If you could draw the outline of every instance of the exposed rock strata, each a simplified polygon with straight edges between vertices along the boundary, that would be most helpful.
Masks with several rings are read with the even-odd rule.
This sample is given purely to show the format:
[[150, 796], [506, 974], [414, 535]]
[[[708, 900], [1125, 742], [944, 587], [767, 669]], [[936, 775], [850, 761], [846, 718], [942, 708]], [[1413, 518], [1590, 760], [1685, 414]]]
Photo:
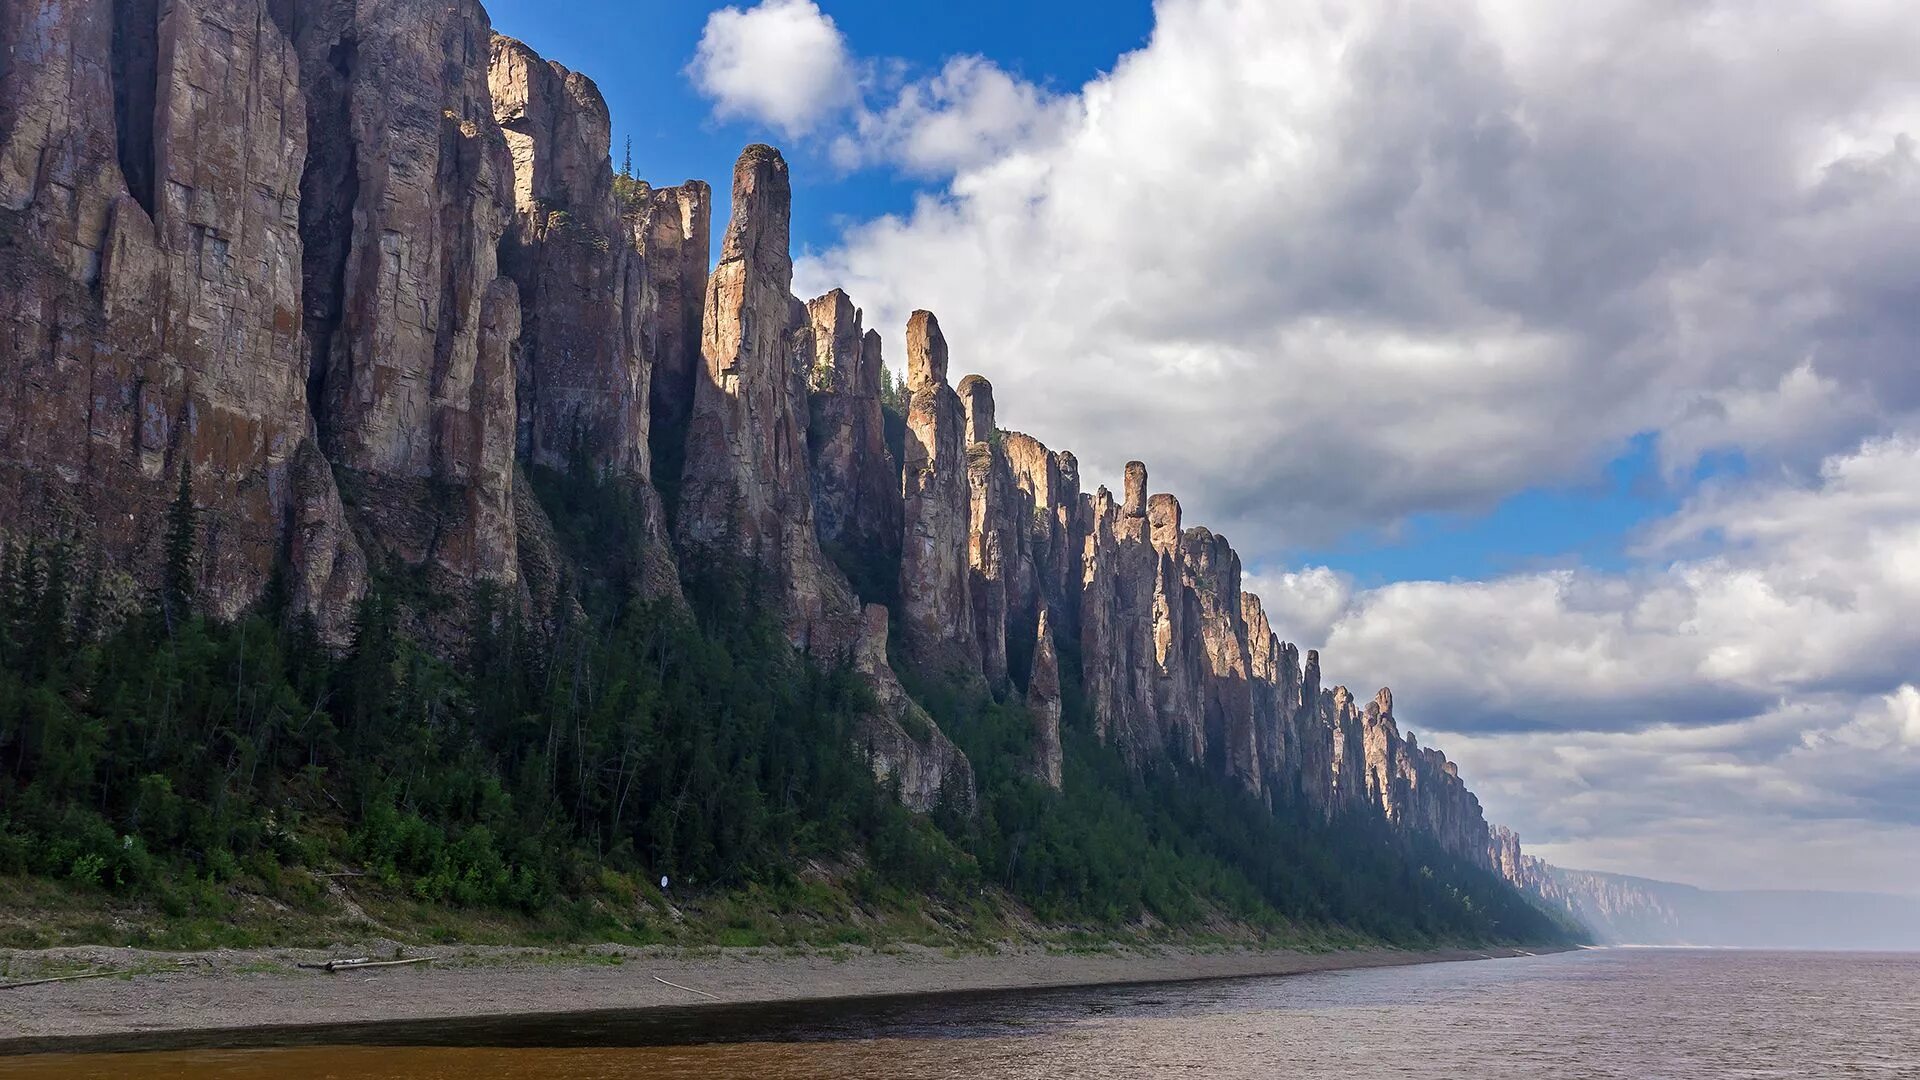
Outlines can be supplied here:
[[219, 615], [234, 616], [257, 600], [290, 541], [315, 556], [299, 566], [297, 588], [331, 637], [345, 631], [344, 612], [364, 586], [365, 568], [328, 470], [308, 467], [315, 428], [307, 403], [302, 344], [300, 180], [308, 149], [298, 54], [258, 0], [182, 0], [165, 4], [10, 3], [0, 15], [0, 39], [10, 58], [0, 77], [0, 511], [5, 532], [80, 536], [136, 579], [151, 583], [158, 575], [161, 522], [183, 466], [191, 472], [201, 543], [199, 595]]
[[316, 0], [292, 12], [311, 144], [300, 194], [308, 395], [328, 460], [352, 476], [348, 500], [368, 536], [403, 562], [437, 568], [450, 580], [512, 583], [517, 576], [512, 487], [517, 405], [515, 387], [521, 313], [518, 289], [499, 270], [497, 252], [512, 213], [513, 170], [505, 139], [495, 121], [487, 79], [492, 32], [485, 12], [471, 0]]

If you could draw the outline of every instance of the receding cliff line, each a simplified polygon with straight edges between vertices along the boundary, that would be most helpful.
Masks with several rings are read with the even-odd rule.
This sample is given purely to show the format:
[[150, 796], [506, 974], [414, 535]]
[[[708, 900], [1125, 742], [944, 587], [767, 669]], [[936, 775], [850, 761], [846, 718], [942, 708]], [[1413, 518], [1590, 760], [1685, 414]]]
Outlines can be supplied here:
[[789, 164], [773, 147], [750, 146], [737, 162], [721, 261], [708, 268], [712, 192], [699, 181], [662, 189], [612, 172], [610, 110], [591, 80], [497, 34], [475, 1], [77, 0], [0, 10], [16, 62], [0, 74], [0, 323], [0, 510], [10, 533], [84, 535], [133, 584], [150, 583], [159, 564], [155, 539], [183, 468], [191, 477], [204, 554], [198, 593], [210, 612], [231, 618], [261, 600], [278, 567], [336, 645], [378, 566], [416, 570], [449, 594], [486, 584], [537, 608], [521, 556], [547, 530], [527, 476], [574, 468], [628, 488], [642, 508], [640, 590], [670, 597], [682, 571], [736, 564], [761, 579], [794, 647], [863, 675], [876, 700], [858, 735], [874, 770], [916, 808], [972, 801], [971, 763], [904, 690], [895, 665], [1030, 709], [1031, 776], [1058, 787], [1068, 704], [1079, 701], [1091, 731], [1143, 770], [1170, 758], [1270, 802], [1295, 801], [1322, 815], [1366, 814], [1488, 868], [1507, 862], [1452, 762], [1400, 732], [1390, 691], [1363, 705], [1344, 687], [1323, 688], [1319, 655], [1280, 640], [1227, 538], [1186, 522], [1177, 497], [1149, 491], [1146, 465], [1127, 463], [1121, 493], [1083, 490], [1077, 459], [1000, 425], [992, 385], [978, 374], [951, 383], [949, 346], [933, 313], [916, 311], [907, 329], [904, 453], [889, 450], [879, 337], [842, 291], [804, 303], [792, 295]]

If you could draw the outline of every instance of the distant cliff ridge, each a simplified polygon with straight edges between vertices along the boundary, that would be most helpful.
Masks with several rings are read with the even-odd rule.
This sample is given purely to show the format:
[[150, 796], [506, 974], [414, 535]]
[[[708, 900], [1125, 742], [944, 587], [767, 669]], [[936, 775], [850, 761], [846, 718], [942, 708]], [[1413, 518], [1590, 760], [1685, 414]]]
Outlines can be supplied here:
[[861, 673], [879, 702], [860, 737], [873, 767], [916, 809], [973, 795], [968, 760], [903, 688], [895, 667], [1027, 703], [1034, 721], [1032, 776], [1060, 786], [1062, 697], [1080, 695], [1099, 737], [1139, 765], [1170, 754], [1273, 802], [1372, 815], [1481, 867], [1515, 870], [1452, 761], [1400, 731], [1392, 696], [1323, 686], [1319, 656], [1279, 639], [1227, 538], [1186, 522], [1175, 496], [1150, 493], [1145, 464], [1128, 464], [1121, 493], [1084, 489], [1075, 456], [996, 425], [993, 386], [975, 374], [953, 385], [947, 344], [932, 313], [911, 319], [900, 451], [890, 446], [879, 339], [844, 292], [803, 302], [791, 294], [789, 166], [774, 148], [753, 145], [739, 158], [719, 265], [707, 266], [713, 197], [703, 182], [656, 189], [612, 174], [607, 106], [593, 82], [496, 33], [474, 0], [29, 1], [0, 15], [0, 309], [0, 520], [9, 534], [86, 536], [135, 588], [160, 573], [162, 520], [185, 472], [198, 510], [198, 602], [227, 618], [257, 604], [278, 572], [326, 640], [341, 644], [374, 570], [398, 566], [451, 593], [486, 583], [530, 605], [554, 574], [549, 524], [517, 470], [584, 468], [642, 492], [646, 594], [673, 599], [687, 570], [721, 557], [759, 567], [793, 646]]
[[1518, 837], [1504, 828], [1493, 829], [1493, 860], [1503, 876], [1542, 906], [1576, 919], [1600, 943], [1619, 945], [1869, 950], [1920, 950], [1920, 898], [1884, 894], [1778, 890], [1711, 890], [1683, 884], [1617, 874], [1561, 868], [1520, 852]]

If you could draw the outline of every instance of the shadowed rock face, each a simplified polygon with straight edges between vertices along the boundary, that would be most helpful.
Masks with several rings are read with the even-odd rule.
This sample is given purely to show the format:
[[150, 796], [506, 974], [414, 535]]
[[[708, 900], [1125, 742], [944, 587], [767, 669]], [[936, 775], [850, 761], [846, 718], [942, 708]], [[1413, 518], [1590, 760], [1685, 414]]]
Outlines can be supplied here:
[[515, 582], [517, 565], [512, 493], [521, 304], [515, 284], [500, 273], [497, 252], [513, 211], [513, 168], [505, 140], [494, 119], [487, 77], [493, 35], [484, 10], [470, 0], [315, 0], [292, 13], [306, 103], [309, 152], [301, 187], [309, 399], [328, 460], [352, 477], [350, 507], [386, 551], [405, 563], [429, 565], [453, 581]]
[[311, 467], [315, 429], [304, 381], [300, 181], [308, 150], [299, 56], [284, 32], [250, 0], [184, 0], [166, 5], [71, 2], [7, 4], [0, 19], [9, 62], [0, 75], [0, 532], [76, 537], [129, 586], [158, 578], [163, 517], [184, 468], [191, 472], [200, 534], [200, 598], [217, 614], [234, 617], [260, 597], [277, 557], [296, 541], [304, 557], [292, 576], [297, 601], [317, 614], [324, 634], [337, 639], [365, 582], [365, 562], [350, 533], [330, 471]]
[[902, 495], [898, 465], [886, 441], [881, 399], [882, 356], [880, 335], [862, 329], [862, 315], [843, 291], [836, 290], [807, 303], [807, 324], [796, 332], [797, 358], [807, 372], [810, 412], [808, 439], [812, 465], [812, 494], [816, 525], [822, 543], [867, 567], [890, 567], [898, 562], [903, 531]]
[[651, 358], [650, 433], [658, 446], [665, 442], [678, 451], [693, 404], [695, 386], [703, 369], [702, 330], [708, 281], [712, 195], [708, 183], [691, 179], [678, 187], [654, 188], [641, 184], [629, 216], [635, 246], [645, 261], [652, 308], [644, 327], [647, 355]]
[[[772, 147], [750, 146], [739, 159], [721, 263], [708, 273], [711, 192], [703, 182], [658, 189], [612, 176], [608, 108], [592, 82], [493, 32], [475, 0], [18, 0], [0, 11], [0, 531], [85, 539], [123, 594], [158, 577], [164, 514], [187, 470], [200, 524], [202, 602], [229, 617], [259, 599], [276, 564], [286, 567], [294, 599], [338, 643], [376, 559], [425, 569], [442, 588], [519, 584], [523, 604], [557, 577], [549, 528], [520, 467], [587, 470], [629, 485], [646, 511], [645, 588], [663, 594], [718, 560], [762, 576], [795, 646], [862, 673], [878, 702], [858, 735], [876, 773], [916, 808], [973, 800], [968, 761], [903, 690], [887, 654], [888, 622], [897, 617], [904, 660], [932, 675], [958, 678], [1031, 710], [1033, 776], [1060, 785], [1065, 700], [1082, 700], [1091, 730], [1143, 767], [1169, 755], [1274, 802], [1296, 800], [1322, 815], [1369, 814], [1511, 876], [1526, 858], [1488, 827], [1451, 761], [1401, 732], [1388, 690], [1362, 707], [1344, 687], [1323, 690], [1319, 656], [1281, 640], [1225, 538], [1184, 524], [1178, 499], [1149, 492], [1146, 466], [1128, 463], [1121, 495], [1083, 490], [1074, 455], [998, 427], [992, 385], [976, 374], [950, 387], [946, 342], [933, 315], [918, 311], [909, 323], [903, 460], [888, 451], [879, 339], [839, 290], [803, 305], [791, 296], [788, 165]], [[898, 609], [857, 599], [845, 565]], [[654, 483], [680, 493], [670, 531]]]
[[1034, 752], [1033, 771], [1037, 778], [1057, 790], [1062, 786], [1063, 750], [1061, 736], [1062, 699], [1059, 666], [1049, 609], [1043, 606], [1039, 611], [1035, 635], [1035, 643], [1026, 699], [1033, 716], [1034, 730]]
[[609, 155], [611, 125], [606, 106], [592, 80], [547, 61], [513, 38], [493, 36], [488, 78], [494, 113], [512, 157], [514, 213], [503, 247], [503, 269], [517, 283], [522, 301], [521, 345], [516, 380], [519, 459], [552, 470], [584, 469], [602, 477], [625, 478], [638, 497], [642, 515], [641, 586], [648, 595], [677, 595], [678, 578], [651, 474], [649, 398], [662, 318], [660, 295], [648, 259], [650, 193], [642, 192], [642, 205], [625, 205], [616, 199]]
[[608, 154], [611, 126], [605, 103], [591, 80], [544, 60], [520, 42], [498, 35], [492, 39], [489, 78], [494, 112], [512, 156], [514, 213], [505, 248], [507, 273], [518, 283], [523, 303], [522, 354], [518, 384], [519, 450], [531, 464], [559, 470], [579, 462], [596, 471], [648, 476], [648, 399], [651, 377], [643, 330], [650, 302], [646, 268], [615, 200]]

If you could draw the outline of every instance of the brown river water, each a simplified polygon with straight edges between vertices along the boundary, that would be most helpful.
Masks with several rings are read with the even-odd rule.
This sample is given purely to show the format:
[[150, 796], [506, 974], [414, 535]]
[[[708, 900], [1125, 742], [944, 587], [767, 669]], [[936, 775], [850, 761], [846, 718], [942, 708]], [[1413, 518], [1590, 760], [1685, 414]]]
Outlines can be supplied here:
[[252, 1080], [256, 1078], [390, 1078], [394, 1080], [697, 1078], [715, 1080], [1159, 1077], [1306, 1080], [1383, 1077], [1446, 1080], [1882, 1077], [1920, 1080], [1920, 954], [1885, 955], [1610, 949], [1504, 960], [1211, 982], [419, 1024], [235, 1035], [163, 1037], [164, 1048], [137, 1052], [0, 1057], [0, 1080], [24, 1077]]

